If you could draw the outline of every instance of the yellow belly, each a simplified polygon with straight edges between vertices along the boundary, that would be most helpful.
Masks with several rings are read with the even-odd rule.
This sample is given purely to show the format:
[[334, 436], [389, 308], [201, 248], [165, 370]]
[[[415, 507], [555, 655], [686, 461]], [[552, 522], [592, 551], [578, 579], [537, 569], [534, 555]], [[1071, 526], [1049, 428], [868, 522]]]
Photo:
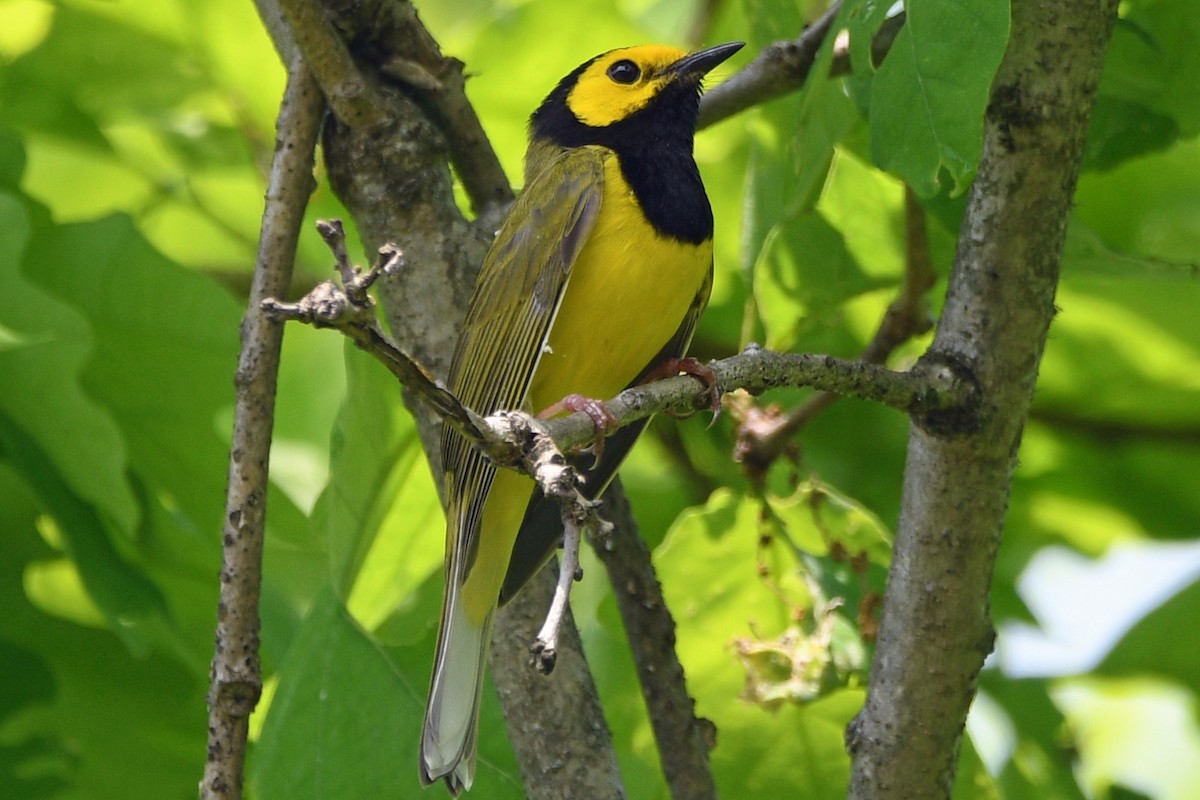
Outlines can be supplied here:
[[[709, 272], [712, 255], [711, 241], [695, 246], [660, 236], [646, 223], [635, 198], [621, 174], [615, 155], [606, 160], [604, 201], [589, 238], [577, 258], [549, 336], [549, 348], [538, 363], [527, 399], [527, 410], [537, 412], [573, 393], [604, 400], [625, 388], [677, 332]], [[473, 623], [482, 625], [495, 603], [509, 563], [512, 547], [534, 486], [531, 478], [508, 470], [497, 471], [484, 506], [478, 554], [462, 593], [466, 614]]]
[[542, 356], [531, 384], [527, 406], [536, 412], [573, 393], [604, 400], [625, 388], [675, 334], [707, 276], [712, 256], [711, 241], [696, 246], [661, 236], [646, 222], [633, 193], [623, 178], [616, 156], [610, 156], [605, 165], [605, 193], [598, 219], [571, 272], [571, 276], [549, 336], [549, 351]]

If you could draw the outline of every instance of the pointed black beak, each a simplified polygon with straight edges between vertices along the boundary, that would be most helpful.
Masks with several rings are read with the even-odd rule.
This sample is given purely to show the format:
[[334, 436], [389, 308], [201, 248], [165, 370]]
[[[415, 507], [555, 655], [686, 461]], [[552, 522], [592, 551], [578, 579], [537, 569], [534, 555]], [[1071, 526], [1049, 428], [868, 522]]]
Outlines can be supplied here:
[[664, 72], [677, 76], [690, 75], [700, 78], [734, 54], [744, 46], [744, 42], [730, 42], [691, 53], [670, 65]]

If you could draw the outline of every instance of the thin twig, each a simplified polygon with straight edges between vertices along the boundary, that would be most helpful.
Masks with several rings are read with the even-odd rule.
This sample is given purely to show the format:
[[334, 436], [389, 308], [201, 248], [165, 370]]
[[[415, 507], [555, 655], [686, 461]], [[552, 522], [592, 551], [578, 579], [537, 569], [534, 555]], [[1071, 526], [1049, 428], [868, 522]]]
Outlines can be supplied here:
[[[699, 125], [702, 129], [755, 106], [786, 95], [803, 87], [842, 6], [839, 0], [795, 39], [776, 42], [763, 49], [754, 60], [723, 83], [706, 93], [702, 99]], [[906, 19], [903, 11], [884, 20], [871, 40], [872, 63], [881, 63]], [[829, 77], [851, 74], [850, 49], [839, 44], [832, 54], [829, 67]]]
[[749, 108], [793, 91], [803, 85], [815, 61], [822, 44], [841, 8], [841, 1], [837, 0], [821, 17], [808, 27], [794, 40], [777, 42], [763, 49], [751, 63], [703, 96], [698, 126], [701, 129]]
[[301, 58], [293, 59], [277, 123], [277, 142], [268, 185], [253, 284], [243, 327], [243, 341], [237, 373], [237, 392], [225, 520], [219, 606], [210, 686], [207, 760], [199, 794], [203, 800], [236, 800], [241, 797], [249, 717], [261, 695], [262, 681], [258, 647], [260, 622], [258, 614], [267, 490], [267, 475], [277, 376], [283, 328], [260, 310], [261, 299], [284, 292], [289, 285], [298, 237], [308, 199], [315, 185], [312, 173], [314, 151], [325, 104], [316, 83]]
[[571, 588], [574, 582], [582, 578], [582, 571], [579, 565], [579, 552], [583, 525], [565, 510], [563, 514], [564, 533], [561, 557], [559, 563], [559, 575], [552, 601], [543, 624], [531, 648], [536, 670], [547, 675], [553, 670], [557, 657], [557, 641], [567, 607]]
[[397, 345], [380, 327], [375, 313], [374, 302], [366, 290], [382, 275], [393, 274], [403, 266], [403, 254], [393, 245], [381, 246], [377, 262], [363, 274], [349, 263], [341, 221], [318, 221], [318, 229], [335, 257], [335, 267], [343, 283], [340, 287], [331, 281], [324, 281], [296, 303], [283, 303], [272, 297], [262, 299], [261, 307], [271, 318], [280, 321], [292, 320], [322, 328], [335, 328], [383, 363], [403, 385], [421, 394], [441, 416], [451, 420], [468, 439], [479, 443], [485, 437], [475, 416], [460, 403], [451, 393], [411, 356]]

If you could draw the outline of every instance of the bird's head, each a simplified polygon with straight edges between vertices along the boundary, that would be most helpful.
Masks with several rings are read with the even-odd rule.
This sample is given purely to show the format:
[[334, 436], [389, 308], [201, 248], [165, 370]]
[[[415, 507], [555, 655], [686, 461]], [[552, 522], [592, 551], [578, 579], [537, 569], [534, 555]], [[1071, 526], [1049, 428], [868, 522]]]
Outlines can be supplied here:
[[695, 125], [702, 78], [711, 70], [741, 48], [744, 44], [735, 42], [720, 45], [689, 54], [674, 47], [655, 45], [636, 46], [612, 50], [587, 61], [562, 79], [531, 118], [531, 131], [534, 138], [548, 139], [564, 147], [604, 143], [621, 128], [636, 126], [643, 129], [676, 128], [690, 136]]

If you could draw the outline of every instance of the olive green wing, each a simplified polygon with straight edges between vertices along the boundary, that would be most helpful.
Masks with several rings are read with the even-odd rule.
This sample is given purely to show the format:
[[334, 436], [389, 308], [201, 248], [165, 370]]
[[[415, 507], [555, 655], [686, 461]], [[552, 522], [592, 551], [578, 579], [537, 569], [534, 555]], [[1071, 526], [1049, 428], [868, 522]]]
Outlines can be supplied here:
[[[545, 562], [559, 545], [563, 531], [558, 502], [546, 499], [539, 490], [532, 497], [516, 541], [500, 595], [501, 604], [508, 602]], [[584, 478], [583, 492], [590, 500], [599, 497], [609, 485], [621, 464], [649, 421], [648, 417], [623, 427], [605, 440], [601, 457], [593, 463], [591, 453], [585, 453], [573, 458], [572, 463]], [[678, 330], [660, 351], [642, 370], [630, 385], [638, 385], [667, 359], [681, 357], [686, 353], [699, 319], [708, 302], [712, 284], [712, 269], [710, 265], [708, 277], [695, 298]]]
[[[602, 201], [605, 151], [599, 147], [569, 149], [553, 158], [526, 187], [509, 212], [482, 266], [451, 366], [449, 388], [467, 406], [481, 414], [522, 407], [573, 266], [592, 229]], [[477, 543], [478, 521], [495, 469], [448, 425], [442, 437], [443, 465], [464, 512], [451, 546], [462, 557], [456, 565], [461, 580], [469, 569]]]

